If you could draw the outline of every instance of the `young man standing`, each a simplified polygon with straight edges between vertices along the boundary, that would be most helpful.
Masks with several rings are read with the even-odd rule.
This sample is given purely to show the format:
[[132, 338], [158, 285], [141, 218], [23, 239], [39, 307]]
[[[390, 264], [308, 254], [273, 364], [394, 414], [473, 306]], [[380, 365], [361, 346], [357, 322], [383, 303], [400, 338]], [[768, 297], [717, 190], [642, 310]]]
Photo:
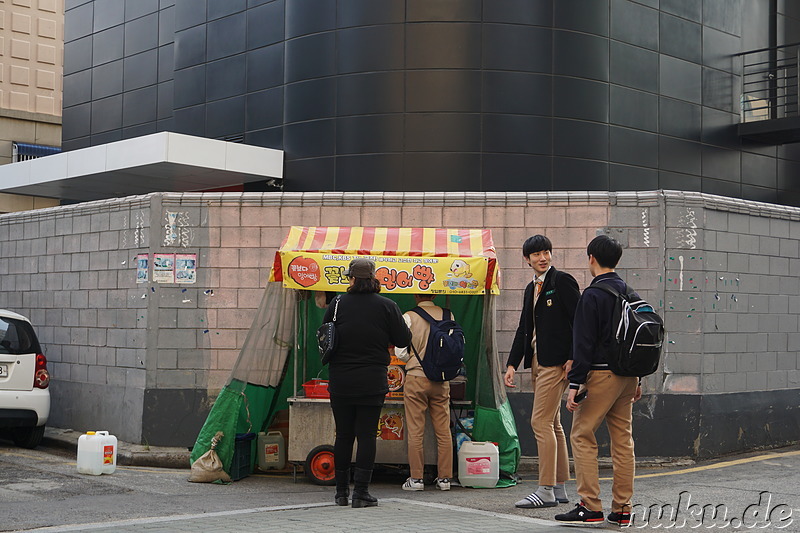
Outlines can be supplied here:
[[[402, 486], [403, 491], [424, 491], [423, 473], [424, 469], [424, 458], [423, 437], [425, 429], [426, 411], [430, 412], [431, 421], [437, 441], [437, 452], [438, 476], [435, 482], [437, 488], [444, 491], [450, 490], [450, 480], [453, 468], [453, 448], [450, 427], [450, 382], [434, 382], [427, 378], [422, 367], [413, 350], [409, 348], [395, 348], [395, 355], [406, 363], [406, 377], [404, 385], [404, 403], [408, 436], [408, 455], [411, 475]], [[420, 358], [424, 359], [430, 331], [430, 323], [413, 310], [405, 313], [403, 317], [411, 331], [413, 346]], [[436, 320], [442, 320], [444, 310], [433, 302], [434, 294], [414, 294], [415, 300], [419, 308]]]
[[[573, 362], [569, 375], [568, 410], [574, 413], [570, 438], [574, 459], [578, 493], [582, 501], [570, 512], [554, 516], [557, 521], [575, 523], [595, 523], [604, 521], [598, 475], [596, 431], [605, 418], [611, 441], [611, 454], [613, 465], [612, 511], [608, 516], [608, 522], [623, 526], [629, 525], [635, 466], [634, 445], [632, 434], [632, 403], [641, 398], [641, 388], [638, 378], [618, 376], [609, 369], [606, 354], [613, 344], [612, 317], [615, 304], [614, 296], [602, 290], [592, 290], [592, 286], [604, 283], [622, 294], [626, 294], [626, 284], [614, 271], [622, 253], [622, 247], [617, 241], [604, 235], [592, 239], [587, 248], [590, 272], [594, 278], [581, 297], [576, 311], [574, 327]], [[587, 394], [579, 404], [574, 400], [581, 386]]]
[[525, 508], [550, 507], [569, 502], [564, 485], [569, 478], [569, 459], [566, 440], [560, 419], [561, 399], [567, 384], [566, 378], [571, 358], [573, 317], [580, 293], [576, 280], [570, 275], [552, 268], [552, 244], [546, 236], [536, 235], [526, 239], [522, 249], [523, 256], [534, 272], [534, 279], [526, 286], [519, 324], [507, 362], [507, 371], [504, 378], [506, 386], [515, 388], [514, 379], [515, 371], [524, 358], [524, 368], [530, 368], [534, 394], [531, 424], [537, 443], [539, 463], [539, 485], [536, 491], [516, 503], [516, 507]]

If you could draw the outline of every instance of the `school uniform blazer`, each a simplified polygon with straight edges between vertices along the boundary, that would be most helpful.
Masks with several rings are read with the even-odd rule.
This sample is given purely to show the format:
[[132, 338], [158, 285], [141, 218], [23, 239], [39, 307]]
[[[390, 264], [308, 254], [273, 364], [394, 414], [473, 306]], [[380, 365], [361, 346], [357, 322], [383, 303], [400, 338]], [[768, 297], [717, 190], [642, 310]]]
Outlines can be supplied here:
[[506, 364], [517, 368], [524, 358], [524, 369], [531, 366], [533, 351], [531, 344], [534, 322], [536, 323], [538, 363], [542, 366], [552, 366], [563, 365], [572, 356], [572, 329], [577, 302], [580, 297], [580, 290], [574, 277], [551, 267], [546, 274], [536, 306], [533, 311], [534, 281], [529, 282], [525, 290], [519, 325]]

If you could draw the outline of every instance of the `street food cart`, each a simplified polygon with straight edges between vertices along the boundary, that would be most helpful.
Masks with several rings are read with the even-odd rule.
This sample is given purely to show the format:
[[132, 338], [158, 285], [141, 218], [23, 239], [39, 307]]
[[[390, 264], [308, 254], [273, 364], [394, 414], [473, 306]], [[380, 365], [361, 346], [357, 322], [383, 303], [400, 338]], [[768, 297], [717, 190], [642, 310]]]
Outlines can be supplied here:
[[[277, 253], [263, 300], [227, 385], [219, 396], [198, 439], [192, 456], [202, 454], [210, 434], [224, 424], [237, 433], [267, 429], [278, 410], [289, 409], [287, 460], [294, 465], [302, 465], [307, 478], [318, 484], [334, 484], [333, 446], [335, 425], [325, 389], [328, 368], [321, 365], [315, 334], [331, 298], [349, 287], [344, 272], [353, 257], [366, 257], [374, 261], [382, 295], [392, 298], [404, 312], [415, 306], [413, 295], [420, 293], [436, 294], [435, 303], [451, 309], [467, 339], [465, 357], [466, 383], [462, 399], [453, 401], [456, 418], [467, 411], [474, 413], [473, 440], [497, 442], [500, 452], [500, 471], [508, 479], [515, 475], [520, 453], [515, 423], [502, 381], [503, 367], [498, 357], [495, 339], [495, 297], [499, 292], [499, 271], [490, 229], [464, 229], [344, 227], [295, 227], [291, 228]], [[389, 370], [390, 390], [376, 430], [378, 464], [407, 464], [405, 417], [401, 391], [405, 373], [399, 361], [393, 360]], [[425, 440], [425, 464], [435, 465], [435, 440], [429, 420]], [[228, 451], [217, 447], [225, 465]], [[224, 416], [232, 410], [238, 411], [238, 416]], [[215, 415], [217, 402], [225, 406]]]

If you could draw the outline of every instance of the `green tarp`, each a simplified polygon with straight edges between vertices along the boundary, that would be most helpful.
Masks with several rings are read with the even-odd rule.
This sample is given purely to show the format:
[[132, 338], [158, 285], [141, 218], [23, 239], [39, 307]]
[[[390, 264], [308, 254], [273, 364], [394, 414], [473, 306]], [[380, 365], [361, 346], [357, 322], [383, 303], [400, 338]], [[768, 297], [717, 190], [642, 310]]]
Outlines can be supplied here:
[[509, 402], [505, 401], [498, 409], [477, 406], [475, 410], [475, 417], [473, 433], [473, 440], [477, 442], [486, 441], [497, 442], [499, 451], [499, 468], [501, 475], [497, 485], [498, 488], [511, 486], [516, 484], [515, 474], [518, 468], [521, 451], [514, 418]]
[[192, 463], [210, 449], [212, 439], [217, 431], [223, 431], [223, 437], [215, 449], [222, 462], [225, 471], [229, 473], [234, 450], [234, 437], [236, 432], [237, 420], [235, 415], [240, 412], [243, 397], [240, 392], [225, 386], [220, 392], [202, 428], [192, 449], [190, 459]]

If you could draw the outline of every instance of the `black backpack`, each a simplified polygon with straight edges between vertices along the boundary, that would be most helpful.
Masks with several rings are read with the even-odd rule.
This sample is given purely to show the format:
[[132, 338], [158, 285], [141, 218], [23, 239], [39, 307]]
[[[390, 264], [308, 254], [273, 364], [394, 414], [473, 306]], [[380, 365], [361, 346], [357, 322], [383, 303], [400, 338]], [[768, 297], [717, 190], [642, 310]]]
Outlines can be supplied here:
[[600, 289], [614, 296], [615, 302], [611, 323], [613, 328], [612, 346], [607, 353], [609, 367], [616, 375], [642, 377], [655, 373], [658, 367], [663, 345], [664, 331], [663, 320], [645, 300], [635, 298], [633, 289], [627, 286], [624, 296], [606, 283], [600, 282], [586, 287]]
[[411, 342], [411, 348], [419, 361], [427, 378], [435, 382], [442, 382], [451, 380], [457, 376], [463, 363], [465, 340], [461, 326], [452, 319], [449, 309], [443, 309], [442, 320], [438, 321], [420, 307], [415, 307], [412, 311], [416, 313], [430, 323], [430, 330], [425, 351], [425, 358], [422, 360]]

